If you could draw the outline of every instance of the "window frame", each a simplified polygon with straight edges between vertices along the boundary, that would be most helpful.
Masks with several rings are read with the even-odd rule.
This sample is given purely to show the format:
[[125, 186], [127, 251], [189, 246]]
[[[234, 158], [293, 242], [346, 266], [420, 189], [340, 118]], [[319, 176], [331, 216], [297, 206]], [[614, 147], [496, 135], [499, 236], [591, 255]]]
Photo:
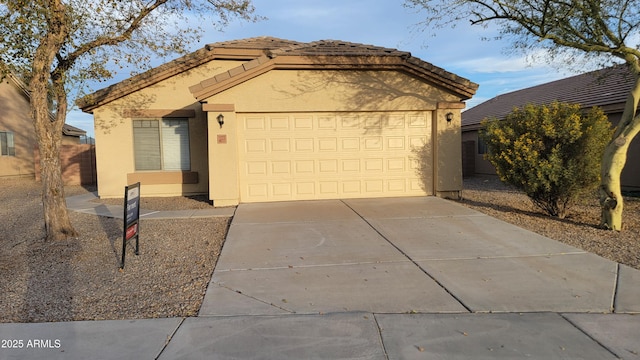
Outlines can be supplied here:
[[[189, 118], [183, 117], [162, 117], [150, 118], [143, 117], [132, 119], [132, 130], [134, 165], [135, 172], [176, 172], [178, 171], [187, 172], [191, 171], [192, 162], [191, 157], [191, 136], [190, 131]], [[143, 166], [138, 163], [138, 154], [136, 148], [140, 146], [139, 141], [136, 141], [136, 128], [146, 128], [144, 127], [137, 127], [135, 123], [142, 122], [154, 122], [158, 123], [156, 127], [146, 127], [157, 129], [157, 140], [159, 163], [159, 168], [152, 168]], [[163, 130], [170, 128], [166, 122], [181, 122], [180, 126], [185, 126], [187, 130], [182, 133], [186, 135], [186, 147], [187, 153], [185, 157], [179, 161], [179, 168], [174, 168], [168, 169], [165, 163], [167, 159], [165, 154], [167, 145], [166, 134]], [[176, 143], [181, 146], [181, 139]], [[185, 165], [180, 161], [186, 160]]]
[[0, 131], [0, 156], [9, 156], [16, 157], [15, 150], [15, 140], [14, 133], [10, 131]]

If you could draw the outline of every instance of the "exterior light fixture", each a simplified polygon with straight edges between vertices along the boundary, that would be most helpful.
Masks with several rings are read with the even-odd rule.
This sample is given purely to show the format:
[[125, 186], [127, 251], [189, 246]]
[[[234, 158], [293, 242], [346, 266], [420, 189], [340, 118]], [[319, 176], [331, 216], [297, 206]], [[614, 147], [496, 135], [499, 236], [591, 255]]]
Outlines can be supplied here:
[[452, 112], [451, 112], [450, 112], [446, 114], [446, 119], [449, 124], [453, 119], [454, 115]]
[[224, 123], [224, 115], [220, 114], [217, 117], [217, 121], [220, 126], [221, 129]]

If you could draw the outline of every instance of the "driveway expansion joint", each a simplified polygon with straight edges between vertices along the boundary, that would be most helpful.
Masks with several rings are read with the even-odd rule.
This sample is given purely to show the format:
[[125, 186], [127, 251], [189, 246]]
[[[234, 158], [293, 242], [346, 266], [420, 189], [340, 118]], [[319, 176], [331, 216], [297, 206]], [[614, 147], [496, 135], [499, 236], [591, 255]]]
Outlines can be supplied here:
[[386, 236], [374, 226], [363, 216], [359, 213], [351, 206], [343, 200], [339, 200], [359, 217], [374, 231], [405, 257], [417, 267], [420, 271], [426, 275], [448, 294], [453, 298], [464, 308], [469, 312], [472, 312], [472, 309], [463, 302], [459, 297], [454, 294], [448, 289], [438, 280], [421, 266], [417, 261], [413, 259], [404, 251], [395, 244]]

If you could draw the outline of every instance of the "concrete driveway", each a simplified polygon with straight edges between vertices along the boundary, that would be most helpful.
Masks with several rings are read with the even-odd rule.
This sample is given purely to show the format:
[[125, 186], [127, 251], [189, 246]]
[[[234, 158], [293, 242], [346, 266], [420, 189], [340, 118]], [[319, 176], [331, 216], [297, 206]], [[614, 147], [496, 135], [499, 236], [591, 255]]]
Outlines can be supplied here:
[[[0, 359], [16, 359], [212, 359], [523, 359], [640, 359], [640, 309], [640, 272], [548, 239], [442, 199], [431, 197], [423, 198], [340, 200], [239, 205], [198, 317], [165, 319], [89, 321], [31, 324], [0, 324]], [[169, 213], [150, 213], [149, 218], [209, 216], [213, 214]], [[114, 211], [80, 201], [75, 206], [85, 212]], [[11, 348], [10, 338], [24, 341], [25, 347]], [[40, 345], [29, 347], [29, 341], [36, 339]]]
[[238, 207], [204, 302], [200, 315], [243, 315], [316, 314], [351, 311], [382, 313], [554, 312], [640, 312], [640, 278], [638, 271], [527, 231], [446, 200], [434, 197], [420, 197], [244, 204]]

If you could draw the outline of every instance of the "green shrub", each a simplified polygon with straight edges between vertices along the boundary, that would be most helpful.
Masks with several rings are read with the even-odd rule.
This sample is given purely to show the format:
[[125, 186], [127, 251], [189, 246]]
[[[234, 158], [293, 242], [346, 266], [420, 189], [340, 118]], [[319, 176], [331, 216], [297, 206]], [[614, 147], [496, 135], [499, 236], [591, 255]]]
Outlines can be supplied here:
[[534, 204], [550, 215], [564, 218], [570, 206], [580, 198], [596, 188], [599, 183], [600, 171], [600, 163], [605, 146], [612, 135], [611, 125], [603, 111], [595, 107], [584, 114], [577, 105], [555, 102], [548, 105], [527, 105], [522, 108], [515, 108], [504, 120], [484, 119], [481, 136], [487, 144], [488, 152], [485, 156], [495, 167], [501, 180], [525, 192]]

